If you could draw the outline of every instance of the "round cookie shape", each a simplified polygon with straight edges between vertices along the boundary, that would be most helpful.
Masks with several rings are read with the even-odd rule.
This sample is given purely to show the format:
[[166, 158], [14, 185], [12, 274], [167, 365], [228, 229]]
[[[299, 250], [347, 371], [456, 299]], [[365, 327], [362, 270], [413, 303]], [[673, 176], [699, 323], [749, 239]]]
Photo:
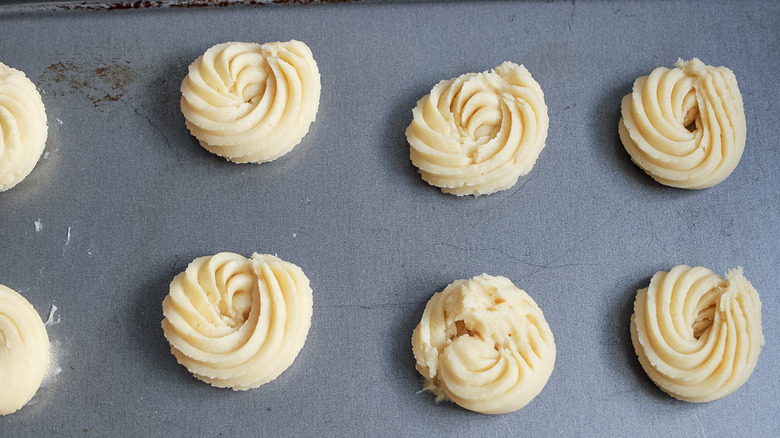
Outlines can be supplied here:
[[427, 304], [420, 322], [413, 332], [412, 343], [417, 369], [425, 379], [425, 388], [435, 394], [437, 400], [451, 400], [465, 409], [487, 414], [500, 414], [512, 412], [523, 407], [541, 392], [552, 372], [556, 356], [554, 338], [541, 310], [530, 296], [505, 277], [483, 274], [468, 280], [458, 280], [447, 286], [444, 290], [433, 295]]
[[652, 277], [649, 287], [638, 291], [630, 324], [632, 343], [642, 367], [654, 383], [671, 396], [689, 402], [706, 402], [723, 398], [745, 384], [755, 367], [764, 342], [761, 321], [761, 303], [757, 291], [743, 275], [741, 267], [728, 272], [725, 279], [706, 268], [680, 265], [667, 272], [659, 271]]
[[50, 342], [42, 319], [29, 302], [15, 291], [0, 284], [0, 389], [0, 415], [10, 414], [20, 409], [35, 395], [48, 371], [50, 350]]
[[230, 42], [216, 45], [210, 48], [189, 66], [189, 71], [181, 86], [181, 108], [188, 128], [204, 148], [215, 154], [237, 163], [273, 161], [287, 153], [302, 140], [316, 116], [320, 99], [321, 85], [318, 67], [308, 46], [302, 42], [294, 40], [288, 42], [256, 43]]
[[746, 123], [742, 98], [734, 73], [726, 67], [710, 67], [695, 58], [689, 61], [677, 60], [674, 70], [663, 67], [656, 68], [650, 75], [641, 77], [635, 81], [632, 93], [623, 98], [621, 108], [622, 117], [619, 122], [619, 135], [626, 150], [637, 165], [659, 183], [677, 188], [700, 189], [714, 186], [729, 176], [742, 158], [746, 140]]
[[175, 358], [197, 378], [214, 386], [242, 390], [255, 388], [273, 380], [292, 364], [304, 345], [310, 327], [313, 308], [312, 295], [309, 280], [299, 267], [274, 256], [254, 254], [249, 259], [234, 253], [225, 252], [210, 256], [199, 257], [189, 264], [185, 271], [177, 275], [171, 283], [169, 295], [164, 299], [162, 328]]
[[31, 172], [43, 153], [48, 133], [47, 119], [42, 98], [35, 85], [20, 71], [0, 63], [0, 192], [8, 190], [24, 180]]
[[425, 181], [446, 193], [477, 196], [507, 189], [515, 185], [519, 177], [530, 172], [545, 145], [549, 123], [548, 112], [542, 89], [524, 66], [509, 62], [505, 62], [493, 70], [480, 73], [471, 73], [437, 83], [428, 95], [419, 100], [413, 111], [413, 119], [405, 133], [410, 146], [410, 158]]

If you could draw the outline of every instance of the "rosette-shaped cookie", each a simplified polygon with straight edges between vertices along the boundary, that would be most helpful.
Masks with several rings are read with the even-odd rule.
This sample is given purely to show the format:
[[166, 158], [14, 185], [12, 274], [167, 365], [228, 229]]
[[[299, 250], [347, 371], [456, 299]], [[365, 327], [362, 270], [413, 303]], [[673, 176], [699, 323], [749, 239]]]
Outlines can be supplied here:
[[653, 276], [649, 287], [638, 291], [630, 326], [632, 341], [642, 367], [655, 384], [675, 398], [691, 402], [707, 402], [727, 396], [744, 384], [754, 369], [764, 342], [761, 320], [761, 303], [757, 291], [743, 275], [741, 268], [730, 270], [725, 279], [706, 268], [680, 265], [667, 272], [658, 272]]
[[213, 256], [198, 257], [171, 282], [169, 295], [164, 299], [162, 328], [176, 359], [198, 378], [214, 386], [243, 390], [254, 388], [273, 380], [292, 364], [304, 345], [310, 327], [313, 305], [309, 280], [299, 267], [274, 256], [254, 254], [249, 259], [233, 253], [220, 253]]
[[47, 118], [42, 98], [35, 85], [20, 71], [0, 63], [0, 192], [10, 189], [27, 177], [35, 166], [43, 152], [48, 134]]
[[321, 87], [319, 70], [308, 46], [302, 42], [293, 40], [286, 42], [276, 42], [263, 44], [235, 42], [224, 43], [212, 47], [192, 63], [182, 85], [181, 109], [185, 117], [187, 127], [206, 149], [233, 162], [264, 162], [271, 161], [284, 155], [300, 142], [315, 119], [319, 104]]
[[35, 394], [48, 371], [50, 343], [43, 321], [30, 303], [22, 296], [8, 287], [0, 285], [0, 416], [13, 413], [25, 405]]
[[554, 367], [556, 351], [553, 335], [539, 307], [526, 292], [516, 287], [509, 279], [482, 274], [469, 280], [457, 280], [433, 296], [426, 306], [421, 321], [412, 334], [412, 344], [417, 370], [425, 377], [425, 388], [436, 395], [437, 400], [451, 400], [465, 409], [487, 414], [502, 414], [520, 409], [538, 395], [546, 384]]
[[639, 77], [635, 82], [632, 93], [623, 98], [621, 109], [622, 117], [619, 122], [619, 133], [622, 143], [634, 162], [656, 181], [666, 185], [681, 188], [700, 189], [714, 186], [730, 175], [740, 161], [746, 142], [746, 124], [742, 98], [735, 76], [729, 68], [707, 66], [697, 59], [686, 61], [678, 60], [674, 69], [659, 67], [648, 76]]
[[490, 72], [464, 74], [456, 78], [439, 82], [430, 93], [419, 100], [413, 111], [413, 120], [405, 132], [410, 146], [410, 158], [425, 181], [447, 193], [458, 195], [474, 195], [489, 194], [512, 187], [520, 177], [531, 170], [545, 145], [549, 122], [548, 113], [542, 89], [524, 66], [506, 62]]

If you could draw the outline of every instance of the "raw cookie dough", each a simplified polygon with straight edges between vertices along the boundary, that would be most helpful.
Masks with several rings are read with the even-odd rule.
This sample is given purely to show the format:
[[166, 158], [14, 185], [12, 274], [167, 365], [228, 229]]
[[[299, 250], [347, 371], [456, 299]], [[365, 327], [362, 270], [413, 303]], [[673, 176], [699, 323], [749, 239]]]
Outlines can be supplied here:
[[417, 369], [426, 379], [425, 388], [435, 394], [437, 400], [450, 400], [467, 409], [487, 414], [502, 414], [520, 409], [540, 393], [551, 375], [555, 363], [556, 351], [553, 335], [539, 307], [526, 292], [516, 287], [508, 278], [483, 274], [468, 280], [457, 280], [433, 296], [427, 304], [420, 323], [413, 332], [412, 343]]
[[410, 146], [410, 159], [427, 183], [441, 188], [443, 192], [460, 196], [489, 194], [512, 187], [520, 177], [531, 170], [545, 145], [549, 122], [548, 113], [542, 89], [524, 66], [506, 62], [489, 72], [464, 74], [456, 78], [439, 82], [429, 94], [420, 99], [413, 111], [413, 121], [405, 132]]
[[169, 295], [164, 299], [162, 328], [176, 359], [198, 378], [214, 386], [243, 390], [254, 388], [273, 380], [291, 365], [304, 345], [310, 327], [313, 305], [309, 280], [299, 267], [274, 256], [254, 254], [248, 259], [237, 254], [224, 252], [211, 256], [198, 257], [171, 282]]
[[746, 142], [746, 124], [742, 98], [734, 73], [726, 67], [714, 67], [706, 65], [696, 58], [689, 61], [677, 60], [674, 69], [659, 67], [648, 76], [639, 77], [635, 82], [632, 93], [623, 98], [621, 109], [622, 117], [619, 123], [619, 134], [623, 144], [633, 161], [656, 181], [669, 186], [692, 189], [700, 189], [714, 186], [730, 175], [740, 161]]
[[657, 272], [652, 278], [649, 287], [638, 291], [630, 324], [631, 337], [637, 356], [646, 373], [661, 389], [677, 399], [692, 402], [707, 402], [727, 396], [745, 383], [755, 367], [764, 342], [761, 321], [761, 303], [757, 291], [743, 275], [741, 268], [729, 270], [725, 279], [706, 268], [680, 265], [667, 272]]
[[42, 98], [35, 85], [20, 71], [0, 63], [0, 192], [8, 190], [16, 185], [29, 175], [43, 153], [48, 133], [47, 119]]
[[206, 149], [233, 162], [264, 162], [271, 161], [284, 155], [300, 142], [315, 119], [319, 104], [321, 87], [319, 69], [308, 46], [302, 42], [293, 40], [286, 42], [274, 42], [265, 44], [230, 42], [213, 46], [191, 64], [182, 85], [181, 109], [185, 117], [187, 127]]
[[0, 285], [0, 416], [13, 413], [25, 405], [36, 393], [48, 371], [50, 343], [43, 321], [30, 303], [22, 296], [8, 287]]

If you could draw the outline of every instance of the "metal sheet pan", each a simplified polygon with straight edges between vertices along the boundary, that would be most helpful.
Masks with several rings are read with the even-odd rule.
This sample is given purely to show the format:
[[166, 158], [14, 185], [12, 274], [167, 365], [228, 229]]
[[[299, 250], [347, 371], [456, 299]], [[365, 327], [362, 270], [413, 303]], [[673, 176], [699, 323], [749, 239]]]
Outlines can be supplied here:
[[[25, 409], [0, 419], [1, 437], [86, 436], [773, 436], [780, 429], [777, 344], [780, 271], [780, 191], [778, 134], [780, 4], [772, 1], [578, 2], [371, 3], [293, 7], [153, 8], [107, 11], [56, 11], [17, 3], [0, 8], [0, 61], [26, 72], [43, 92], [51, 129], [45, 156], [25, 182], [0, 196], [0, 282], [23, 293], [45, 317], [54, 304], [61, 322], [49, 328], [61, 372]], [[161, 332], [161, 303], [171, 279], [196, 257], [220, 251], [273, 253], [302, 267], [314, 286], [315, 310], [309, 339], [295, 363], [275, 381], [248, 393], [215, 389], [192, 378], [174, 359]], [[498, 417], [474, 414], [421, 393], [409, 339], [428, 298], [452, 281], [484, 272], [507, 276], [537, 300], [556, 337], [559, 352], [555, 371], [541, 395], [519, 412]], [[632, 351], [628, 327], [634, 294], [656, 272], [681, 263], [706, 266], [719, 273], [740, 265], [762, 295], [766, 345], [753, 375], [743, 388], [723, 400], [699, 405], [675, 401], [656, 388], [643, 373]], [[524, 64], [544, 89], [551, 119], [547, 145], [532, 172], [509, 191], [477, 198], [455, 198], [423, 183], [410, 163], [404, 133], [416, 101], [441, 79], [492, 68], [506, 60]], [[179, 107], [179, 86], [189, 63], [212, 45], [230, 40], [263, 42], [293, 39], [308, 43], [322, 71], [322, 96], [318, 118], [301, 144], [280, 160], [264, 165], [234, 165], [201, 149], [187, 131]], [[703, 192], [672, 189], [656, 184], [631, 163], [618, 138], [619, 103], [637, 77], [684, 57], [734, 69], [744, 97], [748, 134], [746, 152], [732, 177]]]

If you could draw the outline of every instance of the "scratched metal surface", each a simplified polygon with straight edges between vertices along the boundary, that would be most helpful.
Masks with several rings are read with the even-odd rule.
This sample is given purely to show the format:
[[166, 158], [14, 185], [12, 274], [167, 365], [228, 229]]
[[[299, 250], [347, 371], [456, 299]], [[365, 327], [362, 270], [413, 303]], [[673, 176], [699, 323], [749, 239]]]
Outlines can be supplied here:
[[[51, 127], [45, 157], [25, 182], [0, 196], [0, 282], [21, 291], [45, 318], [53, 304], [60, 322], [49, 327], [61, 372], [22, 411], [0, 418], [0, 437], [87, 436], [773, 436], [780, 427], [779, 350], [780, 190], [778, 132], [780, 4], [770, 1], [738, 2], [663, 1], [659, 2], [558, 2], [400, 3], [290, 7], [243, 7], [82, 12], [0, 9], [0, 61], [24, 71], [41, 88]], [[169, 281], [195, 257], [222, 251], [274, 253], [301, 266], [311, 279], [315, 296], [313, 325], [303, 352], [282, 376], [259, 389], [238, 393], [212, 388], [193, 379], [170, 355], [160, 328], [161, 306]], [[427, 299], [451, 281], [484, 272], [507, 276], [537, 299], [555, 335], [559, 352], [555, 370], [541, 395], [519, 412], [497, 417], [471, 413], [421, 393], [409, 340]], [[635, 290], [646, 285], [654, 272], [682, 263], [707, 266], [719, 273], [740, 265], [762, 295], [766, 345], [751, 379], [739, 391], [720, 401], [698, 405], [672, 400], [645, 377], [630, 346], [628, 323]], [[551, 120], [547, 145], [532, 172], [507, 192], [473, 199], [448, 196], [422, 182], [409, 162], [404, 134], [414, 103], [440, 79], [494, 67], [506, 59], [525, 64], [545, 90]], [[233, 165], [202, 150], [186, 131], [178, 106], [180, 83], [190, 62], [213, 44], [233, 40], [262, 42], [300, 38], [311, 47], [321, 69], [323, 86], [319, 116], [302, 143], [279, 161], [261, 165]], [[749, 141], [742, 162], [725, 182], [705, 191], [683, 191], [656, 185], [630, 162], [617, 137], [618, 105], [636, 77], [691, 56], [735, 70], [744, 97]]]

